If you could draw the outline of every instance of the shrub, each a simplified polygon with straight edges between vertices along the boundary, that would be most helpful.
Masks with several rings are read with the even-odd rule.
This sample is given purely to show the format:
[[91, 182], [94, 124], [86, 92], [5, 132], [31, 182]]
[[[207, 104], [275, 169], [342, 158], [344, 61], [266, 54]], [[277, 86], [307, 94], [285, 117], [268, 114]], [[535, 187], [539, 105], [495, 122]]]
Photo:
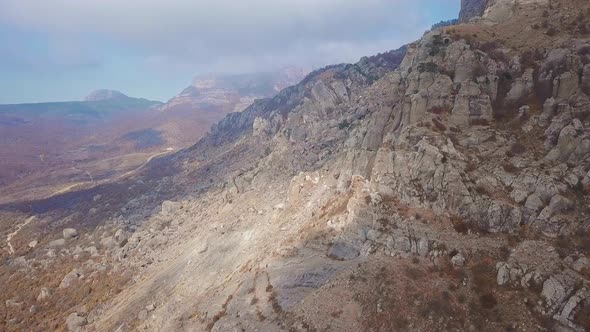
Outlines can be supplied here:
[[590, 330], [590, 304], [587, 303], [587, 304], [583, 306], [581, 310], [580, 311], [576, 313], [574, 321], [586, 330]]
[[512, 144], [510, 149], [510, 153], [514, 155], [519, 155], [526, 152], [527, 149], [526, 148], [522, 143], [518, 142]]
[[343, 129], [350, 127], [351, 124], [346, 120], [341, 121], [338, 125], [338, 128], [342, 130]]
[[450, 113], [450, 111], [448, 108], [440, 106], [434, 106], [428, 110], [428, 112], [439, 115], [447, 113]]
[[494, 308], [497, 304], [497, 300], [496, 299], [492, 293], [486, 293], [488, 294], [481, 295], [479, 299], [480, 301], [481, 306], [486, 309], [490, 309]]
[[473, 289], [477, 294], [485, 295], [491, 293], [496, 285], [496, 277], [495, 268], [493, 262], [489, 259], [482, 259], [474, 265], [470, 267], [471, 275], [472, 273]]
[[549, 36], [554, 36], [558, 34], [559, 32], [560, 31], [556, 28], [552, 26], [550, 27], [549, 27], [547, 31], [544, 33]]
[[435, 126], [436, 130], [441, 132], [445, 132], [447, 128], [437, 119], [432, 119], [432, 121]]
[[512, 174], [516, 174], [517, 173], [519, 169], [511, 163], [507, 162], [502, 165], [502, 166], [505, 171]]
[[479, 118], [474, 118], [476, 119], [471, 119], [469, 120], [469, 124], [473, 126], [489, 126], [489, 122], [487, 119]]
[[468, 225], [466, 224], [464, 220], [457, 217], [452, 217], [451, 220], [451, 222], [455, 231], [461, 234], [467, 234], [469, 229]]
[[438, 71], [438, 67], [436, 63], [432, 62], [427, 62], [429, 63], [420, 63], [417, 67], [420, 73], [425, 72], [430, 72], [434, 73]]
[[524, 52], [523, 53], [520, 58], [521, 63], [524, 68], [536, 68], [537, 66], [538, 61], [541, 61], [544, 57], [543, 53], [538, 49], [534, 49], [536, 50], [528, 50]]

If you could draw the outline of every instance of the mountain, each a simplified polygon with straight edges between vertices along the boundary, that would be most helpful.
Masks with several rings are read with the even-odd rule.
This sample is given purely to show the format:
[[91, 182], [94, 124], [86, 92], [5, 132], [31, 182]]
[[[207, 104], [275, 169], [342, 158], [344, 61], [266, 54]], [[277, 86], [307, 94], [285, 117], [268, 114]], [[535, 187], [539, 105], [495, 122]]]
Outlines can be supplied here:
[[3, 134], [0, 140], [0, 155], [7, 157], [0, 159], [0, 203], [46, 197], [64, 190], [92, 186], [117, 178], [143, 165], [145, 161], [152, 157], [188, 147], [205, 135], [212, 125], [223, 118], [227, 113], [244, 109], [257, 98], [272, 97], [282, 88], [297, 83], [304, 75], [304, 70], [290, 68], [272, 73], [216, 76], [195, 79], [192, 86], [165, 104], [144, 99], [129, 97], [118, 91], [102, 89], [91, 92], [84, 101], [10, 105], [0, 105], [0, 129]]
[[238, 112], [243, 110], [251, 104], [256, 99], [272, 97], [286, 87], [297, 84], [309, 72], [304, 69], [291, 67], [275, 72], [242, 74], [238, 75], [213, 75], [196, 77], [190, 85], [160, 108], [165, 111], [189, 109], [202, 109], [207, 110], [213, 108], [222, 110], [222, 116], [230, 112]]
[[465, 23], [432, 29], [419, 40], [397, 50], [361, 59], [358, 63], [334, 65], [314, 71], [296, 85], [282, 90], [275, 97], [258, 100], [242, 112], [229, 113], [192, 147], [151, 160], [141, 170], [114, 182], [49, 198], [0, 206], [0, 229], [7, 238], [0, 273], [4, 287], [2, 312], [4, 330], [42, 330], [48, 326], [74, 331], [518, 331], [584, 331], [590, 329], [590, 115], [590, 37], [586, 17], [590, 4], [580, 0], [491, 0], [480, 15], [471, 16]]
[[92, 92], [83, 100], [88, 101], [93, 101], [116, 100], [124, 100], [129, 99], [129, 97], [118, 91], [114, 90], [103, 89], [99, 89]]

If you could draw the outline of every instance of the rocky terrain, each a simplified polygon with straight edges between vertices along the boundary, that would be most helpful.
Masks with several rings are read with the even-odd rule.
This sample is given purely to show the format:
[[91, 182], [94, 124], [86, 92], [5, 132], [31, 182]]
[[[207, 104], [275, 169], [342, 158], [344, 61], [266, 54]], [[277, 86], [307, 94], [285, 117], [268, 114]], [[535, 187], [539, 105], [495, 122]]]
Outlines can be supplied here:
[[419, 40], [397, 50], [361, 59], [358, 63], [330, 66], [313, 72], [297, 85], [285, 89], [273, 98], [256, 101], [243, 112], [229, 114], [192, 147], [151, 161], [139, 172], [119, 181], [46, 199], [1, 206], [0, 231], [5, 241], [0, 277], [4, 287], [0, 319], [3, 330], [130, 331], [590, 331], [590, 4], [580, 0], [488, 0], [463, 2], [461, 24], [433, 29]]

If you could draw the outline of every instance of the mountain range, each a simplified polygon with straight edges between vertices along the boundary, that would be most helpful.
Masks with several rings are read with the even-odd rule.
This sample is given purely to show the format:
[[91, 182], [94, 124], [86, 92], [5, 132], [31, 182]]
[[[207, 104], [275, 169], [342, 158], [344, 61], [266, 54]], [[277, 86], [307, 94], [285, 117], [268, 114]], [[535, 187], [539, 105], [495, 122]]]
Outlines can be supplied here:
[[[152, 156], [188, 147], [205, 134], [214, 123], [222, 119], [227, 113], [241, 110], [257, 98], [271, 97], [286, 85], [295, 83], [305, 75], [303, 70], [287, 69], [276, 73], [210, 76], [206, 79], [196, 79], [193, 85], [177, 96], [164, 103], [129, 97], [118, 91], [104, 89], [93, 91], [82, 101], [8, 105], [0, 105], [0, 191], [3, 202], [44, 197], [68, 188], [91, 186], [122, 175], [140, 166]], [[252, 82], [261, 82], [258, 86]]]
[[[362, 58], [358, 63], [332, 65], [315, 71], [269, 98], [258, 99], [241, 112], [229, 112], [190, 147], [152, 158], [131, 174], [91, 187], [74, 189], [49, 197], [0, 205], [0, 239], [6, 239], [0, 267], [3, 288], [0, 324], [4, 330], [133, 331], [590, 331], [590, 28], [590, 4], [585, 0], [463, 0], [459, 20], [435, 26], [418, 40], [392, 51]], [[211, 89], [212, 83], [198, 83], [181, 95], [199, 96], [198, 89]]]

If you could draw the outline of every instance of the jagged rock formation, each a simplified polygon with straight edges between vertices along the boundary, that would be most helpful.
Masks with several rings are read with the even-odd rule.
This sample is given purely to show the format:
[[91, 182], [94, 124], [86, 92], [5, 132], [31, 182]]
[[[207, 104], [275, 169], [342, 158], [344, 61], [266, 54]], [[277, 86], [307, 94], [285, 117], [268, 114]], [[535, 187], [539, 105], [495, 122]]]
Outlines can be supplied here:
[[[60, 199], [32, 203], [39, 220], [56, 221], [60, 234], [39, 235], [34, 223], [21, 228], [39, 240], [35, 250], [25, 248], [27, 243], [12, 235], [16, 258], [9, 259], [10, 270], [42, 275], [44, 264], [59, 268], [60, 278], [51, 285], [26, 284], [49, 303], [92, 286], [87, 307], [74, 304], [62, 313], [62, 322], [74, 330], [314, 331], [382, 331], [403, 330], [434, 331], [562, 330], [581, 331], [589, 328], [590, 182], [590, 100], [585, 90], [590, 38], [573, 28], [552, 36], [531, 26], [548, 14], [572, 19], [572, 9], [588, 11], [588, 3], [564, 0], [548, 4], [543, 1], [522, 1], [500, 20], [481, 21], [431, 30], [422, 39], [399, 50], [364, 59], [355, 64], [331, 66], [312, 73], [299, 84], [284, 90], [274, 98], [258, 101], [243, 112], [230, 114], [192, 148], [153, 162], [145, 172], [120, 184], [78, 194], [77, 202], [59, 209]], [[12, 317], [28, 299], [7, 291], [7, 317]], [[93, 297], [103, 295], [105, 283], [122, 290], [97, 306]], [[62, 239], [62, 230], [77, 224], [78, 238]], [[56, 257], [77, 257], [77, 267], [60, 265]], [[30, 205], [14, 207], [13, 218], [22, 217]], [[496, 15], [499, 1], [494, 1], [483, 12]], [[71, 210], [73, 204], [76, 211], [93, 211], [86, 220]], [[113, 279], [122, 272], [134, 274], [127, 279]], [[522, 24], [518, 37], [508, 34]]]
[[459, 14], [459, 18], [460, 22], [467, 22], [471, 19], [475, 17], [482, 16], [487, 6], [488, 0], [461, 0], [461, 10]]

